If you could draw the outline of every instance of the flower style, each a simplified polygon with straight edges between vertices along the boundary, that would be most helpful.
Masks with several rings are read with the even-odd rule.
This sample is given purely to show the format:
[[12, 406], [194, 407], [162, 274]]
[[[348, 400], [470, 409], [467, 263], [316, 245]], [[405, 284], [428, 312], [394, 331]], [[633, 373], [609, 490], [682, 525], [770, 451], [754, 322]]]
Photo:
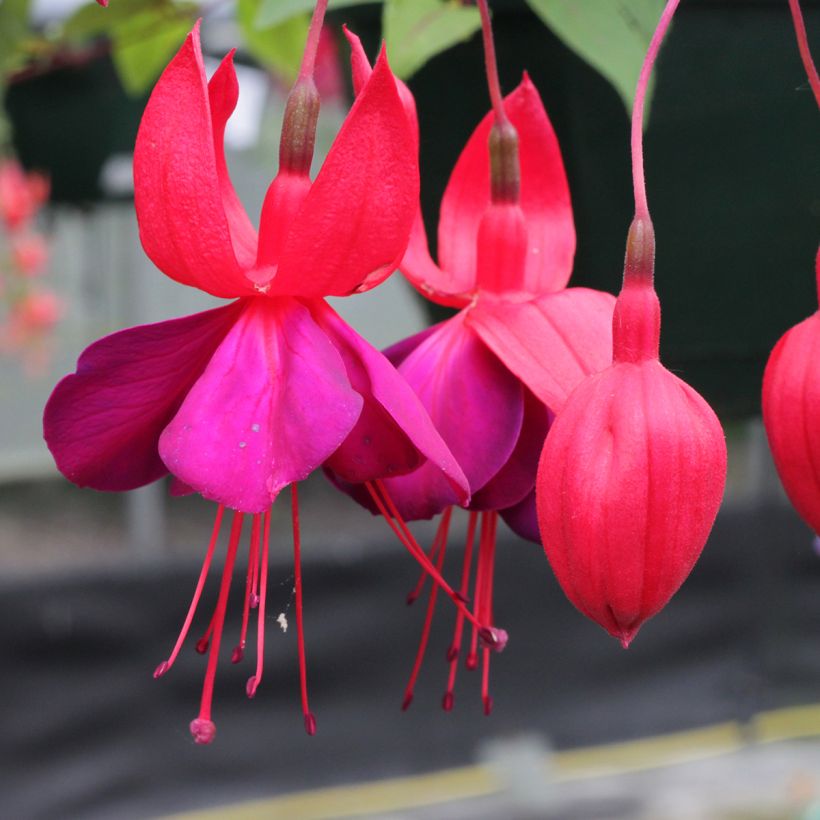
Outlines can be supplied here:
[[412, 391], [385, 358], [351, 330], [321, 297], [370, 289], [392, 273], [405, 248], [418, 197], [418, 172], [413, 140], [384, 52], [355, 102], [315, 180], [309, 178], [318, 105], [309, 53], [315, 54], [317, 7], [301, 74], [287, 102], [278, 173], [265, 197], [258, 236], [230, 184], [223, 149], [223, 132], [239, 93], [230, 53], [207, 82], [201, 54], [198, 23], [160, 78], [145, 110], [134, 151], [135, 203], [143, 249], [159, 268], [174, 280], [235, 301], [197, 315], [121, 331], [92, 344], [80, 357], [76, 372], [59, 383], [45, 410], [44, 435], [60, 470], [76, 484], [103, 490], [129, 490], [171, 473], [174, 493], [196, 492], [218, 504], [215, 527], [190, 610], [173, 653], [155, 670], [158, 677], [172, 666], [190, 625], [210, 565], [225, 507], [235, 511], [215, 614], [197, 649], [210, 650], [200, 713], [190, 728], [197, 743], [210, 743], [216, 730], [210, 716], [213, 684], [230, 583], [245, 514], [252, 518], [241, 638], [231, 660], [238, 663], [244, 652], [250, 607], [258, 606], [258, 661], [247, 691], [252, 697], [261, 681], [269, 509], [282, 488], [292, 486], [296, 608], [303, 710], [307, 732], [315, 732], [315, 721], [308, 707], [301, 611], [301, 585], [296, 484], [326, 460], [347, 481], [369, 482], [434, 463], [454, 501], [468, 498], [467, 481]]
[[[772, 351], [764, 373], [762, 401], [763, 419], [770, 447], [779, 476], [793, 506], [815, 533], [820, 535], [820, 426], [818, 412], [820, 405], [820, 368], [816, 365], [820, 359], [820, 311], [815, 311], [811, 316], [790, 329], [782, 336]], [[820, 294], [820, 249], [815, 262], [818, 290]]]
[[652, 41], [641, 74], [633, 110], [632, 141], [636, 209], [627, 244], [624, 281], [613, 316], [613, 359], [610, 367], [583, 380], [557, 415], [544, 446], [537, 475], [537, 514], [546, 554], [564, 593], [578, 609], [628, 646], [643, 623], [659, 611], [682, 584], [702, 551], [721, 502], [726, 473], [726, 444], [718, 418], [699, 394], [662, 366], [659, 360], [660, 308], [653, 284], [655, 244], [643, 180], [642, 143], [643, 99], [651, 67], [678, 0], [669, 0]]
[[[437, 303], [462, 308], [454, 317], [388, 349], [386, 354], [414, 389], [467, 476], [472, 496], [460, 596], [467, 599], [474, 556], [476, 565], [472, 601], [476, 620], [492, 624], [492, 584], [498, 514], [518, 533], [538, 542], [533, 499], [537, 462], [553, 413], [560, 409], [572, 388], [587, 374], [605, 366], [611, 356], [612, 295], [582, 288], [564, 289], [571, 272], [576, 241], [568, 185], [557, 140], [537, 91], [526, 74], [518, 88], [504, 100], [505, 122], [499, 127], [497, 116], [491, 111], [473, 132], [454, 169], [442, 201], [439, 228], [439, 266], [430, 257], [421, 216], [417, 212], [409, 247], [399, 269], [422, 294]], [[382, 482], [402, 520], [425, 519], [445, 510], [429, 556], [440, 571], [444, 558], [451, 513], [439, 475], [426, 464], [413, 471]], [[450, 672], [443, 707], [450, 710], [465, 618], [459, 612], [449, 656]], [[405, 694], [404, 709], [409, 706], [426, 645], [436, 592], [433, 588], [418, 656]], [[371, 70], [357, 37], [348, 35], [353, 49], [354, 84], [362, 85]], [[384, 512], [378, 500], [332, 476], [333, 481], [375, 512]], [[489, 651], [483, 651], [483, 702], [488, 714], [492, 705], [487, 686]], [[402, 87], [403, 98], [415, 133], [418, 127], [412, 94]], [[478, 664], [476, 630], [465, 663], [473, 670]], [[425, 573], [407, 601], [415, 600], [425, 579]]]

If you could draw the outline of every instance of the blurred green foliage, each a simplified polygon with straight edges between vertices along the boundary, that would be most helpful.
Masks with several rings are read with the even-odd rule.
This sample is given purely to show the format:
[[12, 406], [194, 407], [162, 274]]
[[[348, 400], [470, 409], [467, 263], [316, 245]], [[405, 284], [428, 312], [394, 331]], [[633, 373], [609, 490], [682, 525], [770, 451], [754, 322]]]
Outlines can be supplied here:
[[[138, 97], [150, 88], [198, 16], [207, 16], [218, 3], [189, 0], [112, 0], [108, 9], [90, 1], [62, 23], [37, 30], [30, 24], [30, 0], [0, 0], [0, 84], [23, 69], [43, 69], [66, 53], [77, 54], [101, 42], [107, 43], [124, 90]], [[580, 3], [575, 0], [525, 0], [554, 32], [611, 81], [629, 106], [640, 64], [663, 4], [662, 0], [612, 0], [605, 3]], [[330, 10], [357, 5], [381, 5], [382, 31], [394, 71], [401, 77], [408, 78], [437, 54], [471, 37], [481, 26], [477, 7], [461, 0], [332, 0]], [[287, 81], [297, 73], [314, 0], [236, 0], [236, 19], [246, 53]]]

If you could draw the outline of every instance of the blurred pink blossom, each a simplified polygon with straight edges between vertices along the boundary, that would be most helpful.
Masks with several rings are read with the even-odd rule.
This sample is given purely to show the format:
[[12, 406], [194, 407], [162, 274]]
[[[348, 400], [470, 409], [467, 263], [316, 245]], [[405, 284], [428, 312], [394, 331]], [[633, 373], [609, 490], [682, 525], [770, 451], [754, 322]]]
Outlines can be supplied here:
[[47, 243], [42, 235], [35, 233], [27, 233], [12, 237], [12, 259], [16, 273], [25, 278], [32, 278], [41, 273], [48, 260], [49, 253]]
[[0, 161], [0, 216], [10, 230], [18, 229], [28, 223], [48, 198], [50, 186], [47, 178], [37, 172], [26, 173], [16, 160], [5, 159]]

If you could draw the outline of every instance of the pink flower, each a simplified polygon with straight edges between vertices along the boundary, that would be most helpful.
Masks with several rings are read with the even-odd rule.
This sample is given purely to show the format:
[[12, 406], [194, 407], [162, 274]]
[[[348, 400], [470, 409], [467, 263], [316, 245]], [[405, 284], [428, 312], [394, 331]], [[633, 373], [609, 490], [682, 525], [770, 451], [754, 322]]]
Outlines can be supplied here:
[[29, 292], [18, 302], [13, 305], [9, 315], [9, 326], [11, 338], [18, 344], [24, 343], [28, 340], [35, 338], [50, 330], [58, 322], [61, 312], [61, 304], [59, 299], [51, 290], [37, 289]]
[[357, 336], [321, 298], [327, 295], [343, 295], [375, 286], [392, 272], [404, 250], [418, 196], [418, 172], [410, 130], [384, 53], [352, 108], [314, 182], [308, 177], [319, 100], [310, 76], [301, 76], [289, 98], [280, 152], [280, 167], [263, 204], [258, 237], [231, 185], [223, 152], [223, 128], [237, 101], [237, 84], [230, 53], [208, 83], [205, 78], [197, 26], [162, 75], [146, 107], [135, 148], [135, 202], [143, 247], [158, 267], [174, 280], [235, 301], [202, 314], [122, 331], [94, 343], [81, 355], [76, 372], [58, 384], [45, 410], [44, 434], [60, 470], [75, 483], [103, 490], [128, 490], [172, 473], [175, 493], [195, 491], [219, 504], [215, 529], [190, 612], [173, 653], [156, 671], [158, 677], [170, 668], [186, 634], [207, 573], [224, 507], [235, 510], [218, 603], [210, 627], [199, 648], [211, 647], [200, 715], [190, 726], [197, 743], [212, 740], [211, 697], [228, 592], [245, 513], [252, 516], [249, 569], [246, 581], [242, 634], [233, 658], [242, 659], [250, 607], [259, 606], [259, 650], [256, 674], [247, 682], [250, 697], [260, 683], [270, 505], [285, 486], [293, 487], [297, 625], [305, 725], [311, 735], [316, 725], [308, 707], [304, 667], [296, 484], [328, 459], [347, 481], [373, 481], [435, 462], [455, 499], [467, 498], [466, 480], [411, 390], [382, 355]]
[[[400, 270], [423, 295], [438, 303], [462, 308], [454, 317], [385, 351], [418, 395], [466, 475], [471, 491], [469, 534], [459, 595], [467, 599], [474, 552], [477, 571], [473, 594], [473, 614], [480, 623], [492, 623], [492, 585], [497, 519], [499, 513], [514, 530], [537, 541], [534, 489], [538, 457], [552, 417], [581, 378], [605, 366], [611, 357], [612, 295], [581, 288], [565, 289], [573, 263], [575, 235], [569, 191], [558, 142], [537, 91], [526, 74], [518, 88], [504, 100], [504, 109], [515, 130], [498, 128], [491, 111], [477, 127], [457, 162], [442, 200], [439, 227], [439, 266], [431, 259], [419, 210]], [[440, 475], [425, 464], [412, 472], [382, 482], [403, 519], [430, 518], [447, 507]], [[460, 612], [450, 653], [451, 673], [443, 708], [452, 708], [455, 674], [464, 619]], [[370, 68], [358, 39], [349, 35], [354, 54], [354, 83], [362, 85]], [[443, 561], [450, 515], [447, 510], [429, 559]], [[382, 511], [362, 489], [348, 486], [336, 476], [336, 483], [374, 511]], [[408, 707], [426, 641], [428, 625], [404, 701]], [[417, 131], [415, 105], [408, 89], [401, 89], [412, 127]], [[470, 669], [478, 664], [475, 629], [466, 663]], [[491, 708], [484, 680], [485, 711]]]
[[18, 229], [29, 222], [49, 197], [49, 184], [45, 177], [36, 173], [26, 173], [16, 160], [5, 159], [0, 161], [0, 216], [10, 230]]
[[[770, 446], [779, 475], [790, 500], [800, 515], [815, 533], [820, 533], [820, 367], [820, 310], [786, 332], [774, 347], [766, 367], [763, 383], [763, 418]], [[817, 286], [820, 293], [820, 250], [816, 262]]]
[[48, 246], [45, 240], [40, 234], [32, 233], [27, 233], [17, 236], [13, 236], [11, 240], [13, 263], [19, 274], [27, 278], [35, 277], [41, 272], [48, 260]]
[[679, 0], [667, 0], [640, 74], [632, 116], [632, 149], [635, 216], [628, 234], [623, 282], [613, 316], [613, 357], [609, 367], [586, 378], [572, 393], [550, 429], [540, 460], [536, 485], [538, 521], [547, 557], [566, 596], [579, 609], [627, 647], [644, 622], [662, 609], [688, 576], [705, 544], [721, 502], [726, 474], [726, 446], [720, 422], [703, 397], [659, 363], [660, 305], [654, 286], [655, 239], [646, 196], [643, 163], [643, 105], [651, 68]]

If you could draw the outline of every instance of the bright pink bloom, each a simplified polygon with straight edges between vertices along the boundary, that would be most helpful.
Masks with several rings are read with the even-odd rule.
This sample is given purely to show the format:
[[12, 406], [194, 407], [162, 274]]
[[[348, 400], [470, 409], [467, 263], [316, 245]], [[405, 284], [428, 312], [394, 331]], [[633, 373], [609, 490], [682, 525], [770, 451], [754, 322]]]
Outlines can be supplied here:
[[[538, 458], [553, 413], [560, 409], [573, 387], [587, 374], [605, 366], [611, 357], [612, 295], [586, 289], [564, 289], [571, 272], [576, 241], [569, 192], [558, 142], [536, 89], [525, 74], [520, 86], [506, 98], [504, 108], [517, 133], [521, 191], [492, 192], [490, 143], [494, 117], [491, 111], [474, 131], [455, 167], [442, 200], [439, 228], [439, 266], [431, 259], [419, 210], [401, 270], [423, 295], [437, 302], [463, 308], [454, 317], [390, 348], [385, 352], [416, 392], [467, 476], [472, 496], [470, 525], [460, 595], [468, 596], [473, 552], [477, 558], [472, 610], [478, 621], [492, 624], [492, 581], [498, 512], [518, 533], [538, 541], [534, 504], [534, 488]], [[382, 482], [403, 519], [430, 518], [446, 507], [440, 475], [425, 465], [412, 472]], [[450, 710], [464, 618], [460, 612], [450, 653], [451, 673], [443, 707]], [[371, 70], [357, 37], [349, 36], [353, 50], [354, 84], [362, 85]], [[450, 517], [447, 509], [429, 556], [431, 561], [443, 561]], [[335, 477], [337, 484], [375, 511], [380, 511], [365, 492], [345, 485]], [[419, 656], [405, 696], [405, 707], [409, 704], [429, 628], [429, 616]], [[415, 132], [418, 127], [412, 94], [402, 87], [403, 100]], [[475, 669], [477, 648], [475, 633], [466, 664]], [[485, 674], [484, 709], [491, 709]]]
[[585, 379], [573, 392], [552, 425], [541, 457], [536, 485], [538, 521], [547, 557], [567, 597], [580, 610], [627, 646], [645, 621], [661, 609], [685, 580], [703, 549], [720, 504], [726, 476], [726, 447], [721, 424], [707, 403], [694, 390], [662, 366], [659, 360], [660, 306], [654, 287], [655, 239], [646, 199], [643, 168], [643, 106], [650, 70], [679, 0], [668, 0], [642, 68], [633, 109], [632, 132], [633, 171], [636, 212], [628, 237], [623, 284], [613, 316], [613, 358], [610, 367]]
[[[815, 533], [820, 534], [820, 366], [820, 310], [786, 332], [774, 348], [768, 361], [763, 380], [763, 418], [770, 446], [779, 475], [790, 500], [798, 512]], [[820, 293], [820, 250], [816, 262], [817, 286]]]
[[[236, 301], [205, 313], [122, 331], [95, 343], [81, 355], [76, 372], [59, 383], [44, 412], [45, 437], [60, 470], [75, 483], [104, 490], [128, 490], [172, 473], [177, 493], [194, 491], [220, 504], [217, 524], [191, 611], [173, 654], [156, 672], [168, 670], [186, 634], [211, 558], [224, 506], [236, 510], [217, 608], [202, 648], [211, 646], [201, 712], [190, 728], [197, 742], [210, 742], [214, 731], [210, 716], [213, 679], [231, 575], [245, 513], [253, 516], [242, 635], [233, 659], [242, 657], [249, 607], [258, 602], [262, 629], [269, 506], [285, 486], [294, 486], [294, 526], [297, 572], [297, 620], [306, 729], [315, 730], [305, 688], [295, 484], [328, 459], [345, 480], [371, 482], [431, 462], [443, 475], [452, 499], [467, 498], [467, 481], [413, 393], [384, 357], [351, 330], [321, 297], [369, 289], [391, 273], [404, 251], [418, 196], [418, 173], [412, 136], [384, 53], [352, 108], [314, 182], [308, 176], [318, 102], [310, 79], [299, 81], [291, 94], [280, 155], [280, 168], [263, 205], [258, 238], [230, 183], [223, 151], [223, 131], [239, 93], [230, 54], [209, 81], [205, 78], [197, 26], [160, 78], [145, 110], [135, 149], [135, 202], [143, 247], [158, 267], [172, 279]], [[258, 669], [247, 690], [252, 696], [261, 677], [261, 644]]]
[[49, 197], [49, 183], [45, 177], [36, 173], [26, 173], [16, 160], [0, 160], [0, 216], [10, 230], [18, 229], [29, 222]]
[[9, 314], [9, 326], [12, 338], [20, 344], [49, 330], [55, 325], [60, 316], [62, 307], [59, 299], [51, 290], [39, 289], [28, 293], [18, 302], [14, 304]]
[[33, 277], [41, 273], [48, 259], [48, 246], [45, 240], [40, 234], [32, 233], [28, 233], [11, 237], [12, 259], [17, 272], [27, 278]]
[[614, 313], [614, 361], [608, 369], [587, 378], [570, 397], [553, 424], [543, 450], [537, 480], [538, 519], [546, 554], [564, 592], [575, 606], [627, 646], [646, 620], [662, 609], [689, 574], [703, 548], [720, 505], [726, 476], [726, 447], [722, 429], [716, 415], [698, 393], [662, 366], [658, 359], [659, 308], [652, 284], [625, 282]]

